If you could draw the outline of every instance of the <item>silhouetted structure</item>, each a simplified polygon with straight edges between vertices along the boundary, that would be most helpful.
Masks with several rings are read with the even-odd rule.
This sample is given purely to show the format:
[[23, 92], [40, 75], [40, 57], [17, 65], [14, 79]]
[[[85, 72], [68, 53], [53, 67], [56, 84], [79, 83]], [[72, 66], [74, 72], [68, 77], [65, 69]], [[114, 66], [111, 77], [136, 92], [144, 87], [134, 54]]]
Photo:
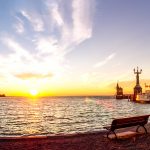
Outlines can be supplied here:
[[120, 86], [119, 88], [119, 84], [117, 82], [116, 91], [116, 99], [122, 99], [123, 97], [123, 90]]
[[3, 94], [0, 94], [0, 97], [5, 97], [7, 95]]
[[139, 73], [140, 75], [142, 73], [142, 69], [141, 68], [139, 72], [138, 66], [136, 71], [134, 68], [134, 74], [136, 74], [136, 84], [134, 88], [134, 96], [135, 98], [137, 94], [142, 94], [142, 89], [139, 82]]
[[118, 83], [117, 82], [116, 91], [116, 99], [129, 99], [135, 101], [136, 101], [137, 97], [137, 96], [142, 94], [142, 86], [141, 88], [139, 80], [139, 76], [142, 72], [142, 69], [139, 70], [138, 66], [136, 70], [134, 67], [134, 74], [136, 74], [136, 84], [134, 88], [134, 93], [132, 94], [128, 94], [124, 95], [123, 92], [123, 88], [119, 87]]

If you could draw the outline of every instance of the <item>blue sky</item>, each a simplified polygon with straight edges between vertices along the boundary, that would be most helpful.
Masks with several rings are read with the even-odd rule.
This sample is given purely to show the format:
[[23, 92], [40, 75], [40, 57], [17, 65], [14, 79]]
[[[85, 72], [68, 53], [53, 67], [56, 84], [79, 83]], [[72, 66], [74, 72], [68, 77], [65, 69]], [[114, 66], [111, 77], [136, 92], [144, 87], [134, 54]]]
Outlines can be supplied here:
[[150, 70], [149, 72], [150, 40], [150, 1], [146, 0], [76, 0], [0, 0], [0, 51], [1, 67], [0, 71], [1, 91], [13, 96], [17, 92], [22, 95], [33, 89], [38, 90], [41, 95], [96, 95], [113, 93], [115, 84], [118, 80], [121, 82], [126, 82], [133, 81], [135, 77], [133, 74], [133, 68], [138, 66], [144, 70], [141, 76], [142, 80], [149, 80]]

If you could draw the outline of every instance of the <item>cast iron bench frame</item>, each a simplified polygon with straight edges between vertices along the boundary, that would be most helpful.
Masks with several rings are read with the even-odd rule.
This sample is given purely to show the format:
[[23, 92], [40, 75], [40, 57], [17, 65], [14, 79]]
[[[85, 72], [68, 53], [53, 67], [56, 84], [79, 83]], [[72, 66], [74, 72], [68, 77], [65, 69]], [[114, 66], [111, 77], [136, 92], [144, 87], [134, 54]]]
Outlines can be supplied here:
[[150, 115], [144, 115], [142, 116], [131, 117], [125, 118], [114, 119], [112, 122], [111, 126], [103, 127], [108, 130], [107, 137], [108, 138], [109, 138], [109, 134], [112, 133], [114, 133], [116, 140], [117, 138], [117, 134], [115, 132], [116, 129], [119, 129], [128, 127], [137, 126], [136, 131], [137, 132], [139, 131], [137, 130], [141, 127], [143, 127], [145, 131], [146, 135], [147, 134], [147, 130], [144, 125], [148, 123], [148, 119]]

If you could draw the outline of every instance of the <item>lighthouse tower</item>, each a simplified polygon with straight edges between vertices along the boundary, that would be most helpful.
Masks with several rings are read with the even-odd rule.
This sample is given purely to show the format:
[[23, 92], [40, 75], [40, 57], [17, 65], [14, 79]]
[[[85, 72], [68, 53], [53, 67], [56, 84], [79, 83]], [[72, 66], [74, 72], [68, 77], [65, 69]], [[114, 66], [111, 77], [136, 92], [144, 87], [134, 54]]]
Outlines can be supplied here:
[[136, 71], [134, 67], [134, 74], [136, 74], [136, 86], [134, 88], [134, 95], [136, 98], [136, 95], [142, 93], [142, 89], [139, 82], [139, 74], [143, 73], [142, 72], [142, 70], [141, 68], [139, 72], [139, 70], [138, 66]]

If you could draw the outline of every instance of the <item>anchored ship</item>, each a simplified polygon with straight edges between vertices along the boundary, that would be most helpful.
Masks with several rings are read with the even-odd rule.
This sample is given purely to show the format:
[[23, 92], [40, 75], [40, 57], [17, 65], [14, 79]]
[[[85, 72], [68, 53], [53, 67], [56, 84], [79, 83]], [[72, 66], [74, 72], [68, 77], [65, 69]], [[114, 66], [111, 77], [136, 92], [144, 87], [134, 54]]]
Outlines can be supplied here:
[[150, 103], [150, 85], [147, 85], [145, 82], [145, 93], [140, 93], [136, 95], [136, 101], [142, 103]]
[[6, 97], [6, 95], [4, 94], [0, 94], [0, 97]]

